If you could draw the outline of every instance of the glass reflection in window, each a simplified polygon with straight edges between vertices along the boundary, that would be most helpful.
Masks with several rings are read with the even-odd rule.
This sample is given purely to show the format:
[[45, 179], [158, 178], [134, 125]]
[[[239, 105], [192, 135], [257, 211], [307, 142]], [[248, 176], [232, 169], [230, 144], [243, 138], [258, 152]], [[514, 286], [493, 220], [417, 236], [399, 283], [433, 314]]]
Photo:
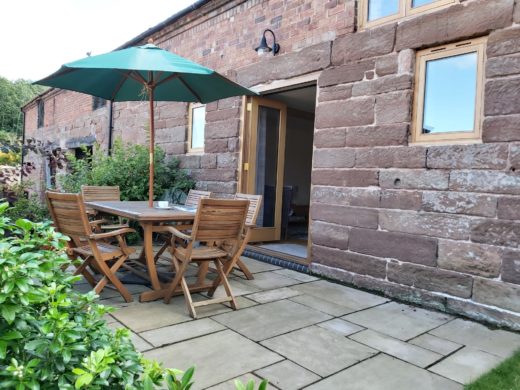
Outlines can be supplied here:
[[204, 138], [205, 116], [205, 105], [200, 107], [196, 107], [192, 109], [192, 120], [191, 149], [202, 149], [204, 146]]
[[368, 5], [368, 21], [371, 21], [382, 18], [399, 13], [399, 0], [369, 0]]
[[424, 112], [422, 129], [423, 133], [470, 132], [474, 131], [477, 87], [477, 51], [465, 54], [427, 61], [426, 66], [426, 75], [424, 95]]
[[414, 8], [430, 4], [434, 3], [439, 0], [412, 0], [412, 8]]

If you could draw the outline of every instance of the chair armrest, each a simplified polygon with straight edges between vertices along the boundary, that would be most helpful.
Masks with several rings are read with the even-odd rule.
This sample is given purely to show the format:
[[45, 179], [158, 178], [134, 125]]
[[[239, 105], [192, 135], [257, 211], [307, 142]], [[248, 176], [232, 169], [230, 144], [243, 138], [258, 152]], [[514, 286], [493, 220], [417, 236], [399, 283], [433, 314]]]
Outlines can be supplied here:
[[192, 239], [191, 236], [188, 235], [181, 232], [174, 227], [170, 225], [163, 225], [161, 226], [157, 226], [153, 228], [154, 233], [155, 232], [166, 232], [170, 233], [176, 237], [189, 241], [193, 240]]
[[134, 229], [130, 228], [122, 228], [124, 229], [120, 229], [104, 233], [95, 234], [91, 234], [89, 237], [90, 239], [97, 240], [123, 235], [129, 233], [134, 233], [135, 231]]
[[95, 226], [96, 226], [106, 223], [107, 223], [111, 222], [105, 219], [100, 219], [98, 220], [89, 221], [90, 225]]

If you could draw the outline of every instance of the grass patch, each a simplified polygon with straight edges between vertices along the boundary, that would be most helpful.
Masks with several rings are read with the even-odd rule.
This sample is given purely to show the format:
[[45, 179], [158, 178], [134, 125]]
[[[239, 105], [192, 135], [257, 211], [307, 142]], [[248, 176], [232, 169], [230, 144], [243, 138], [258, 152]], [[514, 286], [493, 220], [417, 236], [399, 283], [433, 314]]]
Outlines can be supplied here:
[[520, 351], [517, 351], [514, 355], [489, 372], [485, 374], [469, 385], [465, 386], [465, 390], [520, 390]]

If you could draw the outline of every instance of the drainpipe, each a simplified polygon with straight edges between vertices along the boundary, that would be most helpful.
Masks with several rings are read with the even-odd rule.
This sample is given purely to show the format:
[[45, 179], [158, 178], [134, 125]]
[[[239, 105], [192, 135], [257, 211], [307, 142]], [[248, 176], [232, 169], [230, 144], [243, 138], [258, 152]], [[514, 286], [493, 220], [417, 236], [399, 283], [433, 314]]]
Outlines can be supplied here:
[[25, 136], [26, 119], [26, 115], [25, 111], [21, 108], [22, 114], [22, 136], [21, 155], [21, 162], [20, 179], [20, 183], [22, 183], [23, 177], [24, 157]]
[[112, 152], [112, 147], [113, 141], [112, 136], [113, 138], [113, 100], [109, 100], [109, 110], [108, 114], [109, 118], [108, 129], [108, 156], [111, 156]]

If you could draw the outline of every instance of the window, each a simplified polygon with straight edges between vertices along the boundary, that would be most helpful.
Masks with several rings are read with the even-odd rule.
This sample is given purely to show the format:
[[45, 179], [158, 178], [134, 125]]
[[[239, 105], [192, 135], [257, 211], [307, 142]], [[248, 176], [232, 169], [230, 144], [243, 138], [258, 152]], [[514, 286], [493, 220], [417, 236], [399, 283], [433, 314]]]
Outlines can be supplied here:
[[205, 117], [205, 105], [195, 104], [190, 104], [189, 109], [189, 119], [188, 142], [188, 152], [202, 152], [204, 149], [204, 139]]
[[460, 0], [360, 0], [359, 7], [359, 18], [360, 28], [364, 28], [382, 24], [415, 14], [429, 11], [436, 8], [449, 5], [459, 1]]
[[44, 126], [44, 101], [42, 100], [38, 100], [37, 105], [37, 128], [40, 128]]
[[478, 39], [421, 51], [417, 53], [416, 70], [416, 89], [414, 106], [413, 141], [418, 143], [470, 141], [478, 141], [481, 137], [482, 99], [485, 52], [486, 39]]
[[103, 98], [95, 96], [93, 96], [92, 99], [92, 110], [94, 111], [100, 108], [105, 106], [106, 102], [107, 101]]

